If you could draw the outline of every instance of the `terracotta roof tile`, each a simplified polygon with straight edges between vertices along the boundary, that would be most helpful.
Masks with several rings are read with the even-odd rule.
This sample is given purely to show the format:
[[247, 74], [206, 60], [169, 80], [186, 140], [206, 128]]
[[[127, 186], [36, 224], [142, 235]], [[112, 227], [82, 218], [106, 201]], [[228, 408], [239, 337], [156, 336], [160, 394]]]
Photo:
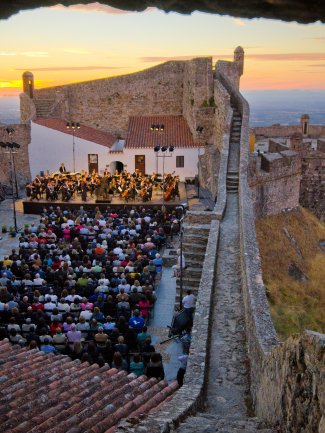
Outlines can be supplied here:
[[163, 381], [159, 382], [153, 378], [149, 379], [144, 376], [138, 377], [131, 374], [104, 366], [82, 364], [78, 361], [71, 361], [67, 356], [55, 356], [10, 345], [5, 341], [0, 341], [0, 420], [2, 433], [82, 433], [86, 431], [90, 433], [103, 433], [107, 431], [113, 432], [113, 428], [121, 419], [133, 417], [134, 414], [143, 413], [147, 414], [157, 407], [177, 389], [177, 385], [173, 384], [169, 385]]
[[[157, 145], [165, 145], [167, 146], [172, 145], [176, 147], [187, 148], [202, 146], [200, 144], [195, 142], [189, 127], [183, 116], [170, 116], [136, 116], [130, 117], [127, 137], [125, 143], [125, 148], [153, 148]], [[164, 125], [164, 131], [151, 131], [151, 125]]]
[[[74, 132], [75, 137], [76, 137], [89, 141], [111, 148], [116, 141], [118, 139], [114, 136], [91, 127], [81, 124], [81, 129], [75, 129]], [[72, 135], [73, 133], [71, 129], [67, 129], [65, 120], [54, 118], [38, 118], [33, 121], [36, 124], [47, 127], [66, 134]]]

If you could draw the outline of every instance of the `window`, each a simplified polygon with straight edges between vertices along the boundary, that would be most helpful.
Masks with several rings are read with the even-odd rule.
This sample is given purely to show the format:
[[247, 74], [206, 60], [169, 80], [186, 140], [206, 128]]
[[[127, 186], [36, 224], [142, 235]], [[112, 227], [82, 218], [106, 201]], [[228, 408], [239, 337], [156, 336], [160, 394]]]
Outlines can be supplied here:
[[184, 166], [184, 156], [176, 156], [176, 167], [179, 168], [183, 168]]

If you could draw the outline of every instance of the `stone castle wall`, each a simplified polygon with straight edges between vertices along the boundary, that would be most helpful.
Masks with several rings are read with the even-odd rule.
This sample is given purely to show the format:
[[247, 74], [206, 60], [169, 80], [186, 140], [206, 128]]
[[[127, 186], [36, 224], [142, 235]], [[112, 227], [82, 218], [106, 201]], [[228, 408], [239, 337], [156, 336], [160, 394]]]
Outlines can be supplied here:
[[[26, 182], [30, 181], [31, 177], [30, 170], [28, 152], [28, 146], [31, 140], [30, 132], [31, 132], [29, 124], [13, 124], [0, 128], [0, 142], [14, 142], [20, 144], [20, 149], [14, 149], [14, 156], [17, 181], [19, 189], [24, 189]], [[7, 153], [8, 149], [0, 148], [0, 156], [1, 160], [0, 169], [0, 183], [9, 186], [11, 189], [11, 175], [12, 171], [11, 167], [10, 154]], [[13, 128], [15, 132], [10, 138], [6, 132], [6, 128]]]
[[325, 221], [325, 152], [319, 152], [311, 151], [302, 157], [302, 175], [300, 191], [300, 203], [302, 206], [307, 208], [315, 214], [320, 220]]
[[248, 176], [248, 182], [251, 189], [255, 218], [260, 218], [279, 213], [285, 210], [295, 208], [299, 206], [300, 183], [301, 177], [301, 159], [298, 153], [286, 150], [279, 153], [266, 154], [259, 156], [251, 156], [249, 161]]
[[134, 74], [68, 85], [47, 89], [35, 90], [35, 99], [56, 99], [58, 92], [62, 99], [56, 110], [60, 117], [68, 121], [79, 122], [112, 134], [124, 137], [128, 129], [129, 116], [144, 115], [182, 115], [183, 79], [185, 63], [181, 62], [170, 62]]
[[[311, 433], [323, 433], [325, 429], [325, 376], [324, 372], [325, 348], [325, 335], [308, 332], [289, 339], [282, 344], [279, 343], [271, 317], [262, 274], [254, 221], [254, 212], [252, 196], [248, 181], [249, 143], [249, 105], [233, 85], [228, 81], [228, 90], [242, 115], [239, 196], [240, 220], [240, 251], [246, 326], [246, 334], [251, 373], [251, 392], [256, 416], [273, 424], [278, 424], [281, 432], [288, 433], [298, 432]], [[223, 84], [227, 81], [225, 77]]]
[[[250, 129], [250, 134], [253, 134], [257, 136], [274, 137], [272, 138], [281, 137], [289, 137], [293, 135], [302, 133], [302, 129], [300, 125], [288, 125], [274, 124], [276, 125], [256, 127]], [[325, 125], [315, 125], [309, 124], [308, 129], [308, 136], [311, 138], [317, 138], [325, 136]]]

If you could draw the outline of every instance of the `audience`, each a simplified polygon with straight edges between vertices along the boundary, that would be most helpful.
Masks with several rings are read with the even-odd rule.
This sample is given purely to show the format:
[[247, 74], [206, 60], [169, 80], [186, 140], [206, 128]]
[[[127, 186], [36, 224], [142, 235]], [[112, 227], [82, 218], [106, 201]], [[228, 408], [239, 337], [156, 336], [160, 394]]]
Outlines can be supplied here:
[[93, 211], [78, 210], [70, 211], [52, 207], [43, 210], [39, 225], [33, 224], [24, 230], [19, 240], [19, 250], [14, 250], [0, 262], [0, 312], [1, 338], [7, 337], [12, 344], [26, 345], [31, 349], [37, 348], [46, 353], [62, 353], [85, 362], [102, 364], [106, 362], [112, 367], [132, 372], [138, 376], [145, 373], [150, 377], [165, 378], [160, 355], [156, 353], [146, 328], [155, 299], [155, 282], [161, 278], [162, 260], [158, 251], [166, 243], [165, 228], [170, 227], [175, 218], [175, 214], [156, 210], [119, 209], [115, 212], [109, 209], [103, 212], [97, 208]]

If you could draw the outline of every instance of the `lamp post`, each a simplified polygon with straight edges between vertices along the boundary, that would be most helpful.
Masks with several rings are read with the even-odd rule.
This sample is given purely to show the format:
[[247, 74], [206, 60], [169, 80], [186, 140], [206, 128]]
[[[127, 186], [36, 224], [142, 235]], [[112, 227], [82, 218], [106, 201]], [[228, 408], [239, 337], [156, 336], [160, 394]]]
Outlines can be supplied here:
[[[17, 143], [13, 142], [0, 142], [0, 147], [4, 148], [9, 150], [4, 153], [10, 154], [11, 172], [12, 195], [13, 210], [14, 228], [15, 233], [19, 233], [18, 232], [16, 210], [16, 208], [15, 204], [17, 193], [18, 195], [17, 182], [15, 164], [14, 158], [14, 154], [17, 153], [12, 149], [19, 149], [20, 147], [21, 146]], [[14, 189], [15, 189], [14, 185], [15, 183], [16, 189], [16, 196]], [[14, 129], [13, 131], [10, 135], [14, 134]]]
[[[198, 148], [198, 172], [197, 189], [197, 193], [199, 199], [200, 197], [200, 188], [199, 171], [199, 162], [200, 152], [200, 148]], [[199, 138], [201, 138], [201, 134], [202, 134], [204, 128], [202, 126], [198, 126], [196, 129], [196, 131], [198, 134]]]
[[[164, 209], [164, 195], [165, 181], [164, 177], [165, 173], [165, 158], [168, 158], [173, 156], [173, 152], [175, 148], [173, 145], [168, 146], [164, 145], [165, 146], [156, 145], [154, 148], [154, 152], [156, 153], [157, 161], [157, 167], [158, 165], [158, 158], [163, 158], [162, 180], [163, 184], [162, 191], [163, 191], [162, 200], [162, 209]], [[159, 155], [159, 152], [161, 152], [161, 155]]]
[[73, 140], [73, 169], [74, 173], [76, 172], [75, 163], [75, 130], [81, 128], [80, 123], [71, 122], [67, 122], [66, 124], [66, 128], [72, 130]]
[[[160, 133], [164, 132], [165, 129], [165, 125], [163, 124], [152, 124], [150, 128], [150, 131], [156, 133]], [[158, 152], [160, 149], [160, 145], [156, 145], [154, 149], [155, 152]], [[157, 156], [156, 163], [156, 173], [158, 173], [158, 158]], [[159, 150], [156, 150], [157, 149]], [[158, 157], [158, 154], [157, 155]]]
[[183, 221], [185, 214], [185, 210], [184, 206], [180, 205], [176, 207], [176, 215], [179, 223], [179, 227], [180, 251], [180, 311], [182, 308], [183, 288]]

